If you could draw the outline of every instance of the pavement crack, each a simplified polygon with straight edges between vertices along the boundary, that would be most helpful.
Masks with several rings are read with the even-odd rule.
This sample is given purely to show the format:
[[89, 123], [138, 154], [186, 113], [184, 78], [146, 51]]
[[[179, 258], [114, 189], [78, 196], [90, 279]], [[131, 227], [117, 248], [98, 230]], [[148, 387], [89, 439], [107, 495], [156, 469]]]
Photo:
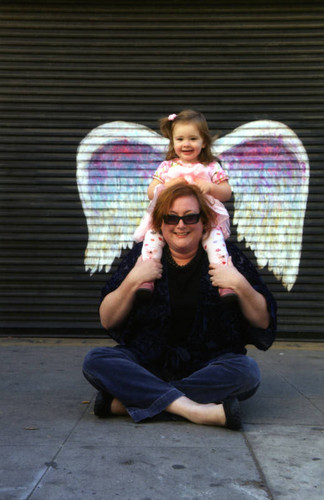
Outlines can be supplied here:
[[259, 484], [260, 488], [262, 483], [263, 492], [264, 490], [268, 496], [269, 500], [275, 500], [268, 485], [265, 475], [259, 462], [249, 441], [246, 433], [243, 431], [242, 433], [247, 447], [251, 455], [253, 461], [257, 469], [261, 480]]
[[40, 475], [38, 479], [35, 483], [30, 492], [25, 498], [25, 500], [31, 500], [34, 493], [37, 489], [45, 477], [51, 469], [58, 469], [57, 459], [59, 456], [65, 445], [83, 418], [87, 411], [87, 407], [83, 409], [81, 414], [75, 423], [70, 430], [54, 455], [49, 461], [44, 463], [46, 469]]

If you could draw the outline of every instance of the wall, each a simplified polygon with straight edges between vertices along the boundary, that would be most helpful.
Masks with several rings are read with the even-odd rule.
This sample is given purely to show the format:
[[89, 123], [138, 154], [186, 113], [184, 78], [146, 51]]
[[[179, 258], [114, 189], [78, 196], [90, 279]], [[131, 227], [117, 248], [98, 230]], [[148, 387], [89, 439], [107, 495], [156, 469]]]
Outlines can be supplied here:
[[261, 271], [279, 303], [279, 338], [316, 339], [323, 338], [323, 207], [323, 110], [324, 7], [318, 2], [225, 2], [207, 1], [197, 7], [196, 2], [106, 2], [60, 1], [3, 2], [0, 7], [0, 88], [1, 240], [0, 326], [2, 335], [102, 335], [97, 315], [98, 292], [107, 277], [104, 271], [91, 275], [84, 269], [84, 254], [88, 241], [87, 227], [76, 184], [76, 154], [79, 143], [92, 129], [104, 123], [117, 120], [136, 122], [157, 130], [159, 117], [188, 108], [200, 109], [206, 116], [213, 133], [223, 135], [251, 120], [270, 119], [285, 123], [298, 134], [309, 155], [311, 172], [300, 269], [296, 283], [289, 293], [267, 268]]

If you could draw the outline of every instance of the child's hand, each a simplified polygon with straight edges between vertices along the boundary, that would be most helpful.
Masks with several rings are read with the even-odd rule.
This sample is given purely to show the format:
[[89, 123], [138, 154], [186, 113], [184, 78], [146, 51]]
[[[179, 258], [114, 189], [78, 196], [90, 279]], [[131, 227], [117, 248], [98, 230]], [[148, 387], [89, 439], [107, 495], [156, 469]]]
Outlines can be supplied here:
[[200, 190], [203, 194], [209, 194], [211, 190], [211, 188], [213, 184], [212, 182], [207, 181], [199, 179], [198, 180], [197, 178], [196, 183]]
[[183, 177], [179, 177], [174, 179], [173, 179], [167, 182], [165, 182], [165, 187], [169, 187], [173, 185], [180, 184], [187, 184], [187, 182]]

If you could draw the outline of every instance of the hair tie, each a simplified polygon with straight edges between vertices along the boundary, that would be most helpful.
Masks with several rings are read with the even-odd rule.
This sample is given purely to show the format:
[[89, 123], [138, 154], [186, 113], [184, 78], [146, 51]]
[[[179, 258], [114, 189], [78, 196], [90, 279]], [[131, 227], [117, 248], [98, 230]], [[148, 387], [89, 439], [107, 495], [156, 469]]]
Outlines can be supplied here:
[[177, 116], [177, 114], [171, 114], [168, 116], [168, 120], [170, 121], [173, 121]]

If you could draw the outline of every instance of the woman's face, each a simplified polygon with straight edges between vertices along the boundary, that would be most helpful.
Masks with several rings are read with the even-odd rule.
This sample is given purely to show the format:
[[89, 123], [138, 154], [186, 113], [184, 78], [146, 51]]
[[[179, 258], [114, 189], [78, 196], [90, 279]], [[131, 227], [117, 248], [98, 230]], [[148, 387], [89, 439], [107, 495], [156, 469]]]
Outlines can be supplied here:
[[[171, 252], [182, 255], [191, 254], [197, 251], [203, 234], [203, 225], [200, 218], [197, 224], [185, 224], [181, 219], [177, 225], [170, 225], [163, 222], [161, 229], [164, 238]], [[184, 196], [176, 199], [173, 203], [168, 213], [181, 216], [193, 213], [197, 215], [200, 211], [199, 203], [195, 196]]]

